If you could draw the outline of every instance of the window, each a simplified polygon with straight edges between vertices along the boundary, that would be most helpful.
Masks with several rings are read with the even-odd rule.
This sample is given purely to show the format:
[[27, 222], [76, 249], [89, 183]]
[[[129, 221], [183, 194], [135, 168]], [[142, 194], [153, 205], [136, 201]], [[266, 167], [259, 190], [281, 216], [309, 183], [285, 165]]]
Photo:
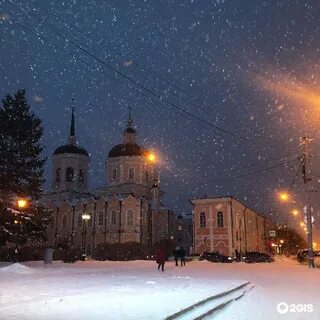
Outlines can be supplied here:
[[55, 220], [56, 219], [52, 219], [50, 222], [50, 228], [53, 229], [54, 228]]
[[59, 169], [56, 169], [56, 182], [61, 182], [61, 168], [57, 168]]
[[223, 217], [223, 213], [220, 211], [218, 212], [217, 213], [217, 227], [223, 227], [224, 225]]
[[65, 215], [64, 214], [62, 222], [62, 226], [63, 228], [67, 228], [67, 216]]
[[133, 168], [129, 168], [128, 173], [129, 180], [130, 179], [134, 179], [134, 169]]
[[78, 222], [77, 223], [79, 228], [83, 227], [82, 226], [82, 216], [81, 211], [78, 215]]
[[145, 172], [146, 179], [147, 183], [149, 179], [149, 175], [148, 171]]
[[133, 219], [134, 220], [133, 210], [132, 212], [132, 210], [128, 210], [127, 213], [126, 219], [127, 221], [127, 225], [133, 225], [134, 223]]
[[203, 211], [200, 215], [200, 226], [201, 228], [206, 227], [206, 217], [204, 212]]
[[117, 171], [115, 167], [112, 171], [112, 180], [115, 181], [117, 177]]
[[111, 223], [112, 225], [116, 225], [117, 223], [117, 215], [116, 211], [112, 211], [111, 218]]
[[103, 225], [103, 221], [104, 215], [103, 217], [103, 212], [100, 212], [98, 218], [98, 225], [101, 226]]
[[182, 231], [182, 225], [178, 225], [178, 230], [181, 231]]
[[72, 182], [74, 179], [74, 169], [72, 167], [68, 167], [66, 173], [66, 181], [68, 182]]
[[84, 171], [85, 170], [81, 169], [79, 171], [79, 182], [83, 183], [84, 181]]

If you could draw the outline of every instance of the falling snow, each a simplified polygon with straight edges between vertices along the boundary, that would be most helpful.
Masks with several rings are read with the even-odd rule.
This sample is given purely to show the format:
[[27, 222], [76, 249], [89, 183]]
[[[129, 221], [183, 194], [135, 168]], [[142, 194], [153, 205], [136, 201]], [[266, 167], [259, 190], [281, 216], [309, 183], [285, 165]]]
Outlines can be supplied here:
[[[198, 196], [232, 194], [262, 212], [269, 212], [275, 190], [284, 186], [289, 186], [297, 169], [296, 155], [299, 150], [299, 138], [303, 135], [319, 136], [319, 71], [320, 3], [313, 1], [226, 1], [219, 0], [210, 2], [190, 1], [84, 1], [29, 1], [12, 0], [0, 2], [1, 53], [0, 76], [0, 94], [13, 93], [22, 87], [26, 88], [33, 108], [44, 121], [46, 153], [49, 157], [55, 148], [66, 140], [72, 95], [76, 100], [77, 126], [78, 141], [91, 153], [90, 183], [93, 188], [104, 184], [104, 164], [107, 152], [120, 141], [129, 106], [132, 106], [134, 122], [138, 129], [140, 142], [160, 155], [161, 182], [166, 190], [166, 202], [178, 212], [189, 213], [191, 209], [186, 199]], [[313, 162], [316, 175], [320, 175], [318, 155]], [[261, 170], [280, 163], [285, 159], [287, 164], [265, 171]], [[154, 93], [158, 98], [141, 88], [139, 84]], [[209, 122], [201, 122], [190, 114]], [[314, 141], [314, 151], [320, 142]], [[129, 81], [114, 70], [133, 80]], [[295, 188], [301, 189], [300, 179]], [[298, 201], [304, 203], [303, 194]], [[178, 105], [184, 112], [171, 105]], [[50, 170], [48, 161], [47, 176]]]

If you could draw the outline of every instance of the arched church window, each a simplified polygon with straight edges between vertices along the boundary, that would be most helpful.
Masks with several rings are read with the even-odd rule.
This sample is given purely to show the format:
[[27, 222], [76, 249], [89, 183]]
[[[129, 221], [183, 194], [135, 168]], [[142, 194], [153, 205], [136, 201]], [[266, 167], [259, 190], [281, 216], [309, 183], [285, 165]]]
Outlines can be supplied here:
[[200, 226], [201, 228], [206, 227], [206, 217], [204, 212], [201, 212], [200, 215]]
[[114, 182], [117, 178], [117, 172], [116, 168], [113, 168], [112, 171], [112, 179]]
[[67, 228], [67, 216], [65, 215], [64, 214], [62, 222], [62, 226], [63, 228]]
[[134, 223], [133, 219], [134, 220], [133, 210], [132, 212], [132, 210], [128, 210], [126, 215], [126, 219], [127, 225], [133, 225]]
[[55, 178], [56, 182], [60, 182], [61, 180], [61, 168], [57, 168], [56, 171], [56, 180]]
[[128, 178], [130, 179], [134, 179], [134, 173], [135, 173], [133, 168], [129, 168], [128, 173]]
[[84, 171], [85, 170], [81, 169], [79, 171], [79, 182], [82, 183], [84, 182]]
[[104, 221], [103, 217], [104, 219], [103, 212], [99, 212], [98, 221], [98, 225], [101, 226], [103, 225], [103, 219]]
[[111, 224], [115, 226], [117, 223], [117, 215], [116, 211], [112, 211], [111, 216]]
[[66, 173], [66, 181], [68, 182], [72, 182], [74, 179], [74, 169], [72, 167], [68, 167]]
[[77, 224], [80, 229], [82, 226], [83, 221], [82, 220], [82, 216], [81, 212], [79, 212], [78, 217], [78, 223]]
[[217, 227], [223, 227], [224, 225], [224, 221], [223, 214], [220, 210], [218, 213], [217, 211]]

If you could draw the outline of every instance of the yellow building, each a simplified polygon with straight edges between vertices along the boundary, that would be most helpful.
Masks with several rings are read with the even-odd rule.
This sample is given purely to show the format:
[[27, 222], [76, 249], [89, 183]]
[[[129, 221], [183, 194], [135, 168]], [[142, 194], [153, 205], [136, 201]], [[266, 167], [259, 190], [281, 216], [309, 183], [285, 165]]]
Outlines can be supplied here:
[[91, 256], [98, 244], [136, 242], [150, 245], [158, 241], [172, 237], [170, 229], [174, 229], [175, 218], [173, 212], [162, 206], [161, 199], [161, 193], [156, 166], [153, 158], [148, 150], [136, 143], [137, 132], [134, 128], [130, 113], [127, 125], [123, 133], [123, 142], [113, 147], [106, 158], [106, 184], [102, 187], [92, 191], [88, 191], [89, 169], [90, 156], [88, 152], [77, 144], [75, 133], [75, 120], [73, 107], [70, 129], [70, 133], [67, 144], [59, 147], [53, 153], [52, 162], [51, 190], [43, 198], [43, 202], [54, 211], [54, 221], [48, 228], [48, 243], [54, 246], [61, 240], [68, 237], [74, 247], [82, 248], [84, 253]]

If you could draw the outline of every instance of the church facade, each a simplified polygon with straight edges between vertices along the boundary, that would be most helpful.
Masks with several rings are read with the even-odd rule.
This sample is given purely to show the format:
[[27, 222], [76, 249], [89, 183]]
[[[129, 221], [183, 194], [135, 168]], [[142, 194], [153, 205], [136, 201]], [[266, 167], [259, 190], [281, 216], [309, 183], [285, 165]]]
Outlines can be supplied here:
[[48, 244], [54, 246], [62, 239], [68, 238], [73, 246], [81, 249], [83, 253], [89, 256], [93, 255], [96, 247], [100, 244], [134, 242], [140, 243], [150, 246], [161, 240], [174, 239], [175, 221], [175, 213], [164, 207], [161, 201], [162, 192], [160, 186], [154, 158], [151, 152], [136, 143], [137, 134], [130, 115], [127, 125], [123, 133], [123, 142], [113, 147], [106, 157], [106, 185], [92, 191], [88, 190], [90, 156], [88, 152], [77, 144], [75, 132], [75, 120], [73, 107], [68, 143], [57, 148], [54, 152], [52, 158], [51, 190], [43, 197], [43, 201], [53, 212], [53, 221], [48, 227]]

